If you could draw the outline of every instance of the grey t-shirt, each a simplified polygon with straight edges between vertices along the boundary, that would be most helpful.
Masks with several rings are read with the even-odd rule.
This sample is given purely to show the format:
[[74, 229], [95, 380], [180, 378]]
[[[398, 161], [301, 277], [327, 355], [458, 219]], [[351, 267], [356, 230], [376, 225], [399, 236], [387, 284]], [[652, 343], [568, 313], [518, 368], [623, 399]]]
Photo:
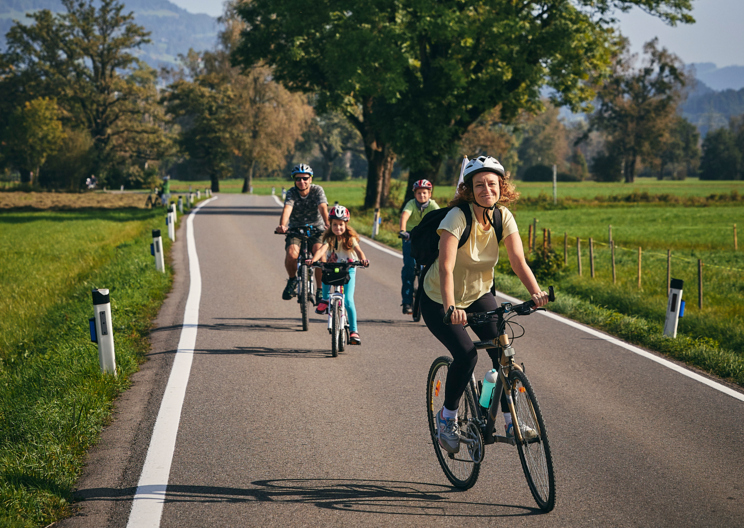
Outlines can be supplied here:
[[310, 187], [310, 191], [305, 197], [301, 196], [297, 188], [293, 186], [287, 191], [284, 206], [289, 205], [293, 207], [289, 221], [289, 227], [295, 227], [300, 225], [309, 224], [314, 225], [322, 229], [325, 227], [324, 221], [319, 209], [319, 205], [328, 202], [322, 187], [312, 184]]

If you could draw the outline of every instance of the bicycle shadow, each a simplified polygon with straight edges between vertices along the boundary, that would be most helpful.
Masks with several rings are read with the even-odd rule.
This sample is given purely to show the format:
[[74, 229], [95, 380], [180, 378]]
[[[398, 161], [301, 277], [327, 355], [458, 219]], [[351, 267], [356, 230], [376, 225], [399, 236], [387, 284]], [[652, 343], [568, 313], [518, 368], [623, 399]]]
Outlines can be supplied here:
[[[543, 513], [538, 508], [518, 505], [471, 501], [463, 491], [449, 486], [417, 482], [393, 481], [362, 479], [272, 479], [252, 481], [250, 487], [232, 487], [189, 485], [167, 485], [166, 503], [240, 504], [261, 503], [270, 503], [274, 505], [312, 505], [319, 509], [370, 514], [412, 517], [487, 518], [506, 518], [531, 516]], [[75, 492], [75, 500], [94, 501], [131, 501], [136, 489], [94, 488]], [[163, 486], [154, 486], [152, 491], [159, 492]], [[140, 492], [148, 492], [146, 485]]]
[[423, 320], [418, 323], [414, 322], [408, 315], [409, 319], [407, 320], [381, 319], [358, 319], [358, 323], [360, 324], [375, 326], [383, 326], [387, 327], [391, 326], [405, 328], [409, 328], [414, 325], [419, 325], [423, 324]]
[[330, 353], [328, 350], [306, 349], [284, 348], [254, 347], [236, 347], [232, 349], [202, 349], [194, 350], [194, 354], [239, 355], [249, 355], [261, 357], [307, 359], [314, 359], [330, 357]]

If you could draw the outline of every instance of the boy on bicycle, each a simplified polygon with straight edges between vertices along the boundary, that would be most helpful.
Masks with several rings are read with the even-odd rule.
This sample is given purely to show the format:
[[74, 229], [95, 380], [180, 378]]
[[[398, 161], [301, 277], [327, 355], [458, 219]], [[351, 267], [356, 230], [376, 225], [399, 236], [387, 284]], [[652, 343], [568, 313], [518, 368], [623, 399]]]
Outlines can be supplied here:
[[[313, 169], [305, 164], [299, 164], [293, 168], [291, 174], [294, 180], [294, 186], [287, 191], [279, 226], [275, 229], [275, 233], [286, 233], [290, 228], [307, 224], [315, 226], [321, 231], [325, 229], [330, 225], [328, 216], [327, 199], [322, 187], [312, 184]], [[296, 294], [297, 281], [296, 277], [297, 265], [301, 244], [301, 239], [287, 234], [285, 241], [285, 267], [289, 277], [282, 294], [282, 299], [289, 300]], [[320, 239], [318, 235], [309, 240], [309, 246], [313, 254], [321, 247]], [[321, 270], [317, 269], [316, 274], [317, 285], [321, 283]], [[321, 292], [317, 291], [315, 305], [320, 300]]]
[[400, 223], [400, 235], [403, 240], [402, 246], [403, 256], [403, 267], [401, 272], [402, 286], [402, 314], [412, 314], [413, 294], [413, 284], [415, 276], [415, 262], [411, 255], [410, 231], [419, 224], [425, 215], [429, 212], [441, 208], [431, 197], [433, 186], [427, 179], [420, 179], [413, 184], [414, 199], [408, 201], [401, 212]]

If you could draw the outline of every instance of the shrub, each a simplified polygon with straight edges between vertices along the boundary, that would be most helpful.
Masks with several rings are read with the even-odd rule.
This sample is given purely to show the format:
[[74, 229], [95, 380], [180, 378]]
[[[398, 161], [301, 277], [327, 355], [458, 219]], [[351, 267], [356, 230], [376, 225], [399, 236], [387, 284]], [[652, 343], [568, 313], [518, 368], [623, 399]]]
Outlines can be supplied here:
[[523, 181], [528, 182], [548, 182], [552, 181], [553, 169], [546, 165], [535, 165], [528, 168], [524, 173], [523, 177]]

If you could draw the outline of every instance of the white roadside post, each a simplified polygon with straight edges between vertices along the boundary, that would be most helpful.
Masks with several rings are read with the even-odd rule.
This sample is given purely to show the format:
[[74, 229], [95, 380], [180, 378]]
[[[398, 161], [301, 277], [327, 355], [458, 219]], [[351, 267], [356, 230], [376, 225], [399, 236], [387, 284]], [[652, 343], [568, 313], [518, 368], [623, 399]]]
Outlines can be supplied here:
[[374, 215], [372, 234], [371, 239], [375, 239], [379, 232], [380, 218], [380, 212], [379, 208], [375, 208]]
[[286, 199], [286, 194], [287, 192], [285, 188], [283, 186], [282, 188], [282, 194], [281, 192], [282, 201], [285, 201]]
[[174, 224], [172, 213], [169, 211], [166, 217], [166, 224], [168, 228], [168, 234], [169, 238], [173, 241], [175, 241], [175, 222]]
[[682, 303], [683, 283], [685, 281], [678, 279], [671, 279], [669, 298], [663, 334], [666, 336], [676, 338], [681, 301]]
[[271, 193], [272, 197], [273, 196], [276, 194], [275, 191], [275, 187], [272, 186]]
[[[97, 342], [99, 350], [99, 360], [101, 371], [116, 376], [116, 367], [111, 310], [109, 294], [109, 289], [98, 289], [92, 291], [92, 296], [94, 308], [95, 332], [96, 333], [94, 342]], [[93, 325], [91, 325], [91, 330], [93, 329]]]
[[553, 200], [554, 204], [557, 204], [557, 167], [554, 163], [553, 168], [552, 176], [553, 188]]
[[180, 214], [183, 214], [183, 196], [181, 195], [179, 195], [178, 200], [178, 209]]
[[196, 198], [199, 199], [201, 198], [201, 191], [199, 190], [197, 190], [196, 194]]
[[176, 205], [173, 203], [171, 203], [171, 207], [170, 207], [173, 217], [174, 224], [178, 223], [177, 222], [177, 216]]
[[165, 272], [164, 265], [164, 260], [162, 242], [161, 231], [158, 229], [153, 229], [152, 232], [153, 242], [151, 245], [151, 253], [155, 258], [156, 270], [161, 272]]

